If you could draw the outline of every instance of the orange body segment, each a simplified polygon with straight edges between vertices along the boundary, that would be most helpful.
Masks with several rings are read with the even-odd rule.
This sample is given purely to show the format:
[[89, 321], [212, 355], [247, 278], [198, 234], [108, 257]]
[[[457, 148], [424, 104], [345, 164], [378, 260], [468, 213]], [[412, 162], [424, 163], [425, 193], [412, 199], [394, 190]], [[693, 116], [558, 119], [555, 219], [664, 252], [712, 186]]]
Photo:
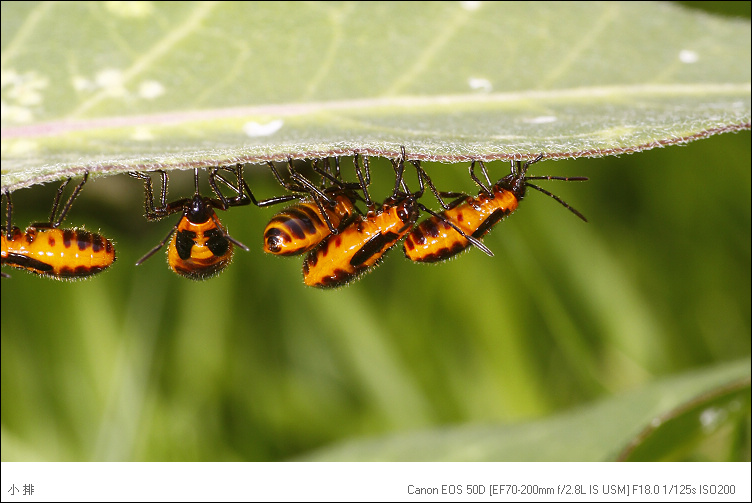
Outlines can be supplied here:
[[17, 227], [12, 228], [10, 238], [2, 233], [2, 264], [21, 269], [55, 279], [79, 279], [88, 277], [102, 271], [112, 265], [116, 258], [113, 242], [98, 234], [89, 232], [83, 229], [62, 229], [31, 226], [24, 233]]
[[219, 273], [231, 262], [233, 254], [233, 245], [226, 237], [226, 232], [216, 214], [212, 211], [209, 219], [203, 222], [193, 222], [186, 216], [182, 217], [173, 236], [167, 251], [168, 264], [175, 273], [196, 280], [201, 280], [209, 278]]
[[372, 269], [389, 249], [407, 234], [416, 220], [418, 213], [414, 198], [409, 197], [395, 203], [391, 198], [377, 211], [370, 211], [367, 215], [358, 217], [338, 234], [329, 235], [316, 249], [311, 251], [304, 261], [303, 268], [304, 281], [306, 285], [322, 288], [331, 288], [341, 286]]
[[[312, 201], [304, 201], [287, 208], [273, 217], [266, 227], [264, 233], [264, 252], [280, 255], [297, 255], [311, 250], [332, 233], [317, 204]], [[337, 229], [351, 216], [357, 211], [353, 199], [344, 195], [337, 195], [333, 206], [323, 205], [332, 226]]]
[[[496, 185], [493, 189], [493, 198], [482, 191], [477, 197], [469, 197], [457, 200], [450, 208], [439, 214], [453, 223], [468, 235], [480, 239], [499, 221], [517, 209], [519, 201], [514, 193]], [[469, 241], [444, 221], [433, 215], [419, 223], [406, 237], [403, 247], [406, 258], [418, 262], [433, 262], [447, 259], [466, 249], [469, 245]]]

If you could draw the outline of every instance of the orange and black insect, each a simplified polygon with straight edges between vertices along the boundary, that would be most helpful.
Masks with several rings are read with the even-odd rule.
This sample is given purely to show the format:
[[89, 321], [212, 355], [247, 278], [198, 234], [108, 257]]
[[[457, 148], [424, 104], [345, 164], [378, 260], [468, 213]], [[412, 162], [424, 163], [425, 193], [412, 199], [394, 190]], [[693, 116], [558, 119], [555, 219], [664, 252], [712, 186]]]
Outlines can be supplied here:
[[[431, 183], [418, 161], [412, 161], [418, 172], [420, 188], [417, 192], [410, 192], [405, 185], [403, 178], [405, 154], [403, 146], [401, 158], [397, 162], [393, 161], [396, 173], [395, 186], [391, 196], [378, 208], [371, 204], [366, 215], [358, 215], [343, 229], [337, 234], [332, 234], [323, 240], [320, 245], [309, 253], [302, 265], [305, 285], [323, 288], [332, 288], [344, 285], [372, 269], [381, 260], [385, 253], [409, 232], [419, 216], [421, 210], [438, 215], [417, 201], [424, 193], [424, 180]], [[356, 163], [356, 169], [362, 184], [364, 180]], [[482, 248], [486, 248], [479, 241], [467, 236]], [[370, 197], [364, 187], [364, 197], [370, 201]]]
[[[24, 233], [17, 227], [12, 226], [12, 205], [10, 193], [6, 190], [7, 206], [6, 226], [2, 234], [2, 264], [50, 278], [62, 280], [74, 280], [87, 278], [108, 268], [116, 259], [113, 243], [103, 236], [81, 229], [60, 229], [59, 227], [88, 178], [87, 171], [57, 217], [55, 217], [63, 191], [71, 180], [70, 178], [59, 187], [52, 207], [49, 222], [31, 224]], [[4, 272], [2, 277], [9, 277]]]
[[[234, 244], [247, 251], [248, 247], [230, 236], [214, 211], [216, 209], [226, 210], [230, 207], [250, 204], [251, 200], [248, 194], [248, 188], [242, 173], [242, 165], [238, 165], [234, 168], [222, 168], [236, 174], [238, 185], [234, 185], [218, 173], [218, 167], [209, 172], [209, 183], [216, 198], [200, 196], [198, 169], [194, 169], [195, 192], [193, 198], [184, 198], [170, 203], [166, 203], [168, 178], [166, 171], [158, 170], [162, 182], [160, 205], [156, 207], [154, 197], [151, 177], [145, 173], [133, 172], [128, 174], [145, 181], [145, 215], [148, 220], [158, 220], [175, 213], [182, 212], [182, 216], [162, 241], [139, 260], [135, 265], [140, 265], [165, 245], [172, 236], [167, 252], [167, 258], [170, 268], [179, 275], [195, 280], [204, 280], [220, 273], [232, 260]], [[217, 183], [218, 179], [234, 191], [236, 195], [228, 198], [219, 189]]]
[[[480, 240], [497, 223], [516, 210], [520, 201], [524, 198], [527, 187], [531, 187], [553, 198], [580, 218], [587, 222], [584, 216], [557, 196], [528, 181], [533, 180], [586, 181], [587, 177], [526, 176], [527, 169], [542, 158], [542, 153], [536, 158], [523, 164], [519, 161], [511, 161], [511, 172], [492, 186], [485, 167], [481, 160], [476, 162], [480, 165], [487, 182], [487, 186], [477, 178], [474, 171], [476, 160], [470, 165], [470, 176], [482, 188], [477, 197], [468, 196], [457, 199], [437, 216], [430, 217], [418, 224], [406, 238], [403, 245], [405, 256], [414, 262], [434, 262], [447, 259], [463, 251], [471, 244], [476, 244], [467, 239], [468, 235]], [[464, 231], [464, 235], [457, 232], [457, 226]]]
[[[308, 193], [310, 196], [274, 215], [264, 230], [264, 252], [285, 256], [302, 254], [312, 249], [330, 234], [337, 234], [348, 219], [358, 212], [356, 205], [357, 195], [352, 187], [329, 175], [329, 172], [314, 168], [321, 174], [323, 179], [331, 181], [332, 185], [322, 190], [316, 187], [307, 179], [293, 170], [291, 160], [289, 166], [292, 179], [297, 182], [297, 186], [286, 184], [279, 176], [273, 165], [269, 163], [278, 180], [288, 190]], [[339, 158], [335, 162], [339, 173]], [[357, 167], [357, 154], [354, 160]]]

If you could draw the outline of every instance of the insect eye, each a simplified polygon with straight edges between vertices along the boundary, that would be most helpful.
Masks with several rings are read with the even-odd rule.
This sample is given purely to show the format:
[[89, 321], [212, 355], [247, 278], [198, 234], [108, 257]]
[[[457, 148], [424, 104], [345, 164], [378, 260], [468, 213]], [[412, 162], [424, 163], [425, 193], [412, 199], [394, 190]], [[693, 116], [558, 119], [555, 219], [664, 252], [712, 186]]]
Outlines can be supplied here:
[[416, 202], [410, 197], [401, 204], [397, 206], [397, 214], [402, 222], [408, 222], [417, 219], [418, 215]]

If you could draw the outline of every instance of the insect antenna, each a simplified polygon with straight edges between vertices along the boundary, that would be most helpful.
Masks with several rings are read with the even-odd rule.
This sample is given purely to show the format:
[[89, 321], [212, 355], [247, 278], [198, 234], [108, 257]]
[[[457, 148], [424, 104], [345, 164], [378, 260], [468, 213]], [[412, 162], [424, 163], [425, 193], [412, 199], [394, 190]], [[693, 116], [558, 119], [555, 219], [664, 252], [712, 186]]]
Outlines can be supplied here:
[[[583, 215], [577, 210], [570, 205], [554, 194], [536, 185], [531, 183], [525, 182], [525, 185], [533, 188], [551, 197], [557, 201], [581, 219], [586, 222], [588, 222], [587, 218]], [[550, 178], [553, 179], [561, 179], [559, 178]], [[581, 181], [579, 180], [572, 180], [575, 181]]]
[[[581, 219], [586, 222], [588, 221], [584, 215], [554, 194], [536, 185], [528, 182], [531, 180], [549, 180], [572, 181], [587, 181], [588, 177], [570, 177], [550, 176], [546, 175], [542, 176], [526, 176], [526, 172], [531, 165], [536, 163], [542, 159], [545, 153], [540, 153], [536, 158], [526, 162], [521, 166], [521, 161], [516, 161], [518, 174], [524, 178], [525, 185], [533, 188], [551, 197], [561, 204]], [[512, 163], [513, 174], [514, 172], [514, 160]]]
[[179, 225], [179, 220], [169, 232], [165, 238], [161, 242], [148, 252], [136, 262], [136, 266], [140, 265], [163, 247], [171, 237]]

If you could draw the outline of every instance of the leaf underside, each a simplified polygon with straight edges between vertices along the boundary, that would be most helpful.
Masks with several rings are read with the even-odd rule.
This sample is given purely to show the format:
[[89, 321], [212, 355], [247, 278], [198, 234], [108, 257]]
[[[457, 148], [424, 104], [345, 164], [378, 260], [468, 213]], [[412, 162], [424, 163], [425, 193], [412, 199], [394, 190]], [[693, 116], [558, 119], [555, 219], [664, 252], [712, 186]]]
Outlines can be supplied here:
[[750, 23], [718, 18], [670, 4], [650, 3], [343, 3], [288, 4], [210, 3], [2, 3], [2, 190], [13, 190], [82, 173], [112, 174], [135, 170], [182, 169], [292, 158], [313, 158], [356, 153], [395, 158], [403, 144], [410, 158], [446, 162], [534, 157], [542, 151], [547, 158], [595, 156], [634, 152], [750, 128]]

